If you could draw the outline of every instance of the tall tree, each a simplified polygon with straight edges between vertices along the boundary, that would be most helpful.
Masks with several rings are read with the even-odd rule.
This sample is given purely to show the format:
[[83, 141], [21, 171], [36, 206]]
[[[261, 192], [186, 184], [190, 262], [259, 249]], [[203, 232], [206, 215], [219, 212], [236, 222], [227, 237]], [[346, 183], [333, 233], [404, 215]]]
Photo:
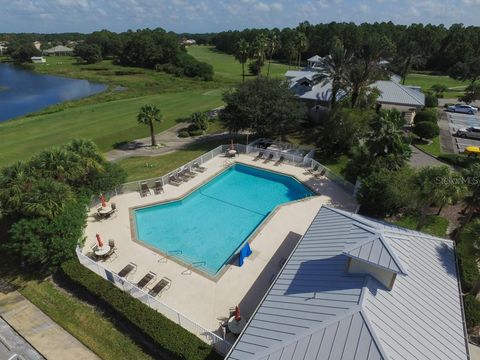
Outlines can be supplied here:
[[235, 58], [240, 62], [242, 69], [242, 81], [245, 81], [245, 63], [248, 61], [250, 52], [250, 47], [249, 43], [245, 40], [244, 39], [240, 39], [240, 40], [237, 44], [237, 48], [235, 54]]
[[154, 122], [162, 122], [162, 115], [159, 108], [154, 105], [143, 105], [137, 117], [138, 123], [143, 124], [149, 126], [151, 139], [151, 145], [152, 147], [156, 146], [156, 142], [154, 128]]
[[298, 31], [296, 34], [295, 39], [295, 43], [297, 54], [297, 67], [299, 68], [301, 67], [302, 57], [302, 53], [306, 51], [307, 50], [309, 46], [308, 39], [305, 34], [305, 33]]
[[256, 67], [255, 71], [257, 75], [261, 75], [261, 70], [265, 63], [268, 41], [266, 35], [260, 33], [255, 39], [253, 43], [250, 48], [251, 52], [250, 53]]
[[317, 77], [323, 84], [331, 84], [331, 94], [330, 107], [334, 108], [337, 98], [338, 93], [341, 89], [346, 87], [348, 79], [347, 72], [350, 65], [351, 59], [341, 40], [337, 36], [333, 41], [329, 55], [321, 59], [320, 64], [321, 69]]
[[278, 50], [280, 46], [280, 43], [278, 35], [274, 33], [272, 33], [267, 39], [267, 52], [268, 58], [267, 77], [268, 77], [270, 72], [270, 68], [272, 60], [273, 57]]

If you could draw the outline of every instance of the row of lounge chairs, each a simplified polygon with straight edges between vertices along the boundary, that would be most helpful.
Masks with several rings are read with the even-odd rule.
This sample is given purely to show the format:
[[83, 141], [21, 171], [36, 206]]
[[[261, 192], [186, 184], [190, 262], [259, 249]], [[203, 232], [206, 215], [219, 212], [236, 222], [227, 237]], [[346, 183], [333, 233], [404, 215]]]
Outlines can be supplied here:
[[[274, 155], [272, 152], [268, 153], [268, 155], [262, 151], [260, 151], [256, 157], [252, 160], [254, 161], [265, 160], [262, 162], [267, 163], [268, 163], [272, 161], [274, 157]], [[278, 159], [275, 163], [274, 165], [277, 166], [281, 165], [285, 160], [285, 157], [282, 155], [280, 155]]]
[[194, 163], [191, 168], [190, 168], [186, 166], [181, 170], [176, 173], [171, 175], [169, 178], [169, 183], [175, 186], [179, 186], [184, 182], [186, 182], [195, 177], [200, 173], [204, 172], [207, 169], [198, 163]]
[[[157, 296], [170, 287], [172, 282], [168, 277], [164, 277], [156, 283], [153, 287], [149, 288], [148, 285], [154, 283], [157, 278], [157, 276], [154, 272], [150, 271], [145, 275], [135, 284], [137, 288], [142, 289], [146, 288], [150, 296], [155, 297]], [[131, 262], [118, 272], [118, 277], [125, 278], [129, 275], [134, 273], [137, 269], [137, 265]]]
[[322, 167], [321, 166], [321, 170], [319, 165], [315, 165], [314, 167], [307, 170], [306, 175], [311, 175], [315, 177], [315, 178], [319, 178], [323, 176], [326, 172], [326, 168]]
[[[186, 166], [181, 170], [174, 174], [170, 176], [168, 180], [170, 184], [178, 186], [187, 181], [193, 178], [199, 174], [197, 173], [203, 173], [207, 169], [196, 162], [190, 167], [192, 168]], [[141, 198], [152, 194], [152, 192], [147, 183], [148, 182], [141, 182], [140, 187], [140, 192]], [[153, 193], [156, 195], [160, 194], [164, 192], [163, 182], [160, 179], [155, 181], [153, 189]]]

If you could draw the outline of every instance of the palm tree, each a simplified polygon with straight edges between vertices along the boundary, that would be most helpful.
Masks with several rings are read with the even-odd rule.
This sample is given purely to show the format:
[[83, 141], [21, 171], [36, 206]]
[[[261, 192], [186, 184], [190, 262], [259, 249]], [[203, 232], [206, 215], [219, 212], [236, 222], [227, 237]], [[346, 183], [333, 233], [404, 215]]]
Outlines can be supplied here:
[[290, 40], [287, 40], [283, 46], [283, 51], [285, 55], [288, 60], [288, 65], [290, 70], [292, 64], [292, 60], [296, 57], [297, 52], [295, 43], [293, 40], [289, 39]]
[[45, 150], [32, 159], [32, 164], [34, 168], [38, 169], [42, 178], [50, 178], [62, 182], [73, 182], [84, 176], [86, 171], [88, 171], [82, 163], [79, 154], [65, 149], [56, 147], [50, 150]]
[[138, 123], [148, 125], [150, 129], [151, 143], [152, 147], [156, 146], [156, 142], [154, 130], [154, 121], [161, 122], [162, 120], [162, 115], [159, 108], [154, 105], [143, 105], [137, 117]]
[[2, 169], [0, 176], [0, 207], [2, 207], [5, 212], [9, 213], [16, 212], [21, 209], [25, 196], [31, 189], [36, 181], [36, 177], [32, 172], [30, 167], [23, 161], [18, 161], [12, 165]]
[[268, 37], [267, 42], [267, 53], [269, 58], [267, 70], [267, 77], [269, 76], [270, 68], [271, 63], [273, 55], [277, 52], [280, 46], [280, 43], [279, 38], [277, 34], [273, 33]]
[[264, 65], [265, 61], [268, 42], [267, 37], [263, 34], [259, 34], [256, 38], [253, 44], [250, 48], [250, 50], [251, 58], [255, 60], [255, 63], [258, 68], [258, 75], [262, 74], [261, 73], [261, 69]]
[[346, 50], [343, 44], [339, 38], [335, 38], [329, 55], [320, 60], [320, 65], [321, 71], [316, 78], [325, 84], [331, 84], [332, 91], [330, 108], [333, 108], [336, 102], [337, 95], [340, 89], [344, 88], [347, 81], [347, 72], [351, 59]]
[[237, 44], [237, 50], [236, 48], [235, 58], [241, 63], [242, 69], [242, 81], [246, 80], [245, 79], [245, 63], [248, 61], [250, 52], [250, 45], [246, 40], [242, 39], [240, 39], [240, 40]]
[[300, 69], [301, 65], [302, 57], [302, 53], [308, 49], [308, 40], [304, 32], [297, 32], [296, 36], [295, 37], [295, 44], [298, 58], [297, 59], [297, 65]]
[[66, 204], [74, 199], [74, 195], [71, 189], [68, 185], [49, 179], [42, 179], [34, 183], [32, 188], [27, 197], [26, 196], [22, 205], [22, 210], [25, 215], [34, 217], [41, 216], [52, 219], [60, 213]]

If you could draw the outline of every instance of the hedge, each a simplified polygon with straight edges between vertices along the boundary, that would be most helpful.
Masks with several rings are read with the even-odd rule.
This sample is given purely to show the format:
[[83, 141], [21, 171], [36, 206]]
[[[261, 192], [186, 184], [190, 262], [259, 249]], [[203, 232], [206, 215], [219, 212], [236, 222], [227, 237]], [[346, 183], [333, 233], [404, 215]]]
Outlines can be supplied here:
[[426, 109], [417, 113], [414, 118], [414, 123], [416, 124], [425, 121], [434, 122], [432, 123], [437, 123], [437, 114], [436, 109]]
[[465, 168], [469, 166], [474, 163], [479, 161], [477, 158], [464, 155], [460, 154], [443, 154], [439, 155], [438, 159], [452, 165], [460, 167]]
[[476, 254], [477, 252], [473, 244], [474, 239], [477, 235], [470, 230], [474, 223], [469, 223], [459, 232], [458, 237], [459, 241], [457, 247], [458, 260], [463, 293], [464, 292], [470, 292], [479, 279], [480, 275], [476, 260]]
[[467, 294], [464, 298], [464, 308], [467, 328], [470, 329], [476, 326], [480, 325], [480, 303], [472, 294]]
[[212, 348], [197, 337], [165, 317], [155, 310], [149, 307], [83, 266], [75, 259], [62, 264], [60, 272], [66, 279], [71, 281], [82, 290], [87, 291], [106, 304], [122, 319], [130, 323], [143, 332], [167, 358], [183, 360], [217, 360], [222, 359]]

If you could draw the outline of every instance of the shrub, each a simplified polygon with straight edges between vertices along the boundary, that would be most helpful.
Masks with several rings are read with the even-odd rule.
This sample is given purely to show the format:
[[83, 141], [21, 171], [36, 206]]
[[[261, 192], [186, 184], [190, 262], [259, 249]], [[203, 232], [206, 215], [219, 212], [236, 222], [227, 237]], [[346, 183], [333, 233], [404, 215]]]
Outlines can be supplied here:
[[421, 121], [423, 122], [416, 123], [413, 129], [414, 134], [418, 136], [422, 139], [432, 139], [437, 136], [439, 135], [440, 130], [437, 124], [427, 121]]
[[190, 136], [189, 131], [188, 131], [184, 129], [182, 131], [181, 129], [178, 133], [178, 137], [183, 138], [189, 137]]
[[186, 360], [200, 360], [209, 359], [213, 360], [222, 359], [213, 350], [213, 349], [198, 338], [162, 315], [105, 280], [83, 266], [76, 260], [71, 260], [61, 265], [61, 274], [81, 290], [89, 292], [101, 301], [105, 303], [117, 314], [123, 319], [139, 329], [156, 345], [166, 358]]
[[248, 67], [250, 74], [251, 74], [255, 76], [259, 75], [261, 72], [261, 66], [256, 62], [253, 62], [249, 63]]
[[466, 322], [467, 328], [470, 329], [476, 326], [480, 325], [480, 303], [472, 294], [467, 294], [463, 299]]
[[460, 154], [442, 154], [438, 156], [438, 159], [452, 165], [464, 168], [470, 166], [470, 165], [479, 161], [477, 158], [464, 155]]
[[471, 291], [479, 279], [480, 275], [476, 260], [476, 250], [474, 247], [474, 240], [480, 235], [473, 231], [475, 228], [475, 223], [468, 223], [461, 231], [458, 236], [459, 240], [458, 244], [456, 248], [457, 249], [458, 261], [462, 286], [462, 290], [465, 292]]
[[419, 112], [415, 115], [414, 122], [415, 124], [426, 121], [434, 123], [438, 122], [437, 121], [437, 114], [435, 109], [427, 109]]
[[425, 106], [428, 108], [436, 108], [438, 105], [438, 97], [433, 94], [426, 94], [425, 99]]
[[200, 129], [193, 129], [195, 130], [190, 130], [189, 133], [190, 136], [197, 136], [202, 135], [204, 134], [204, 130]]

